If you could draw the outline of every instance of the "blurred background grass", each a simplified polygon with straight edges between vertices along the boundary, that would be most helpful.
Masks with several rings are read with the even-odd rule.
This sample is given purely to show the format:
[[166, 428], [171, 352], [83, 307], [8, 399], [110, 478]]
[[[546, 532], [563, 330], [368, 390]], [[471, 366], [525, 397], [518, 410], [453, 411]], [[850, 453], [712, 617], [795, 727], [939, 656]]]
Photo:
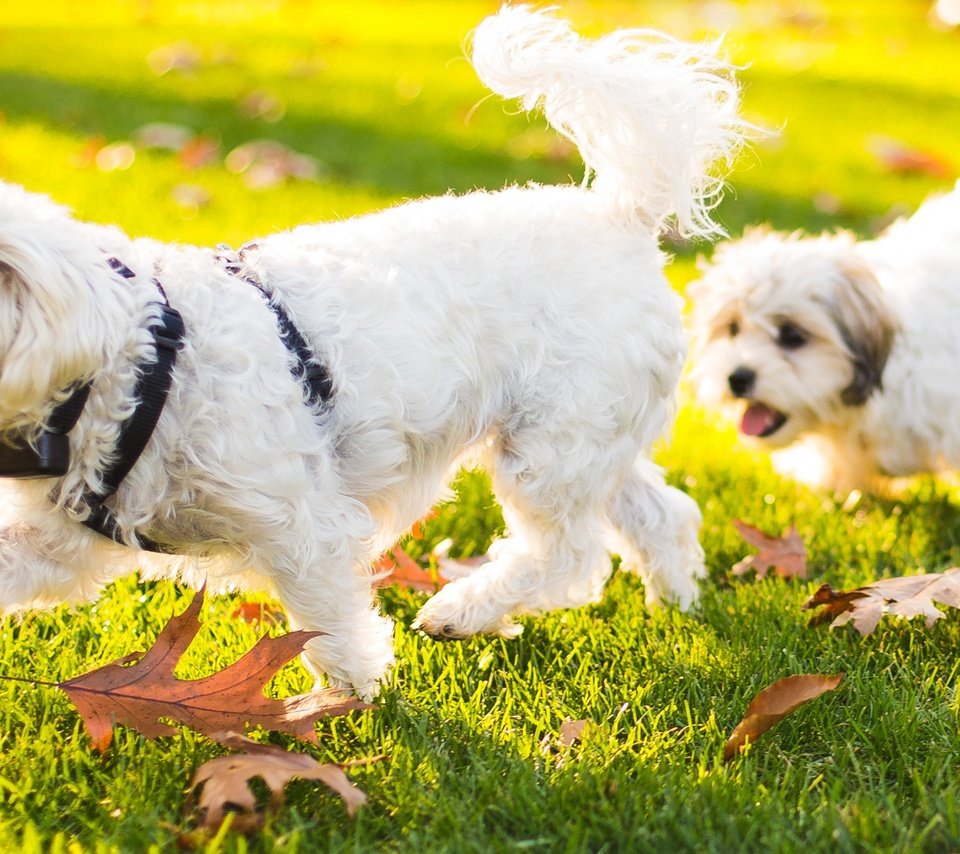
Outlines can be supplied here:
[[[305, 221], [346, 216], [413, 196], [530, 180], [557, 181], [581, 175], [576, 156], [543, 128], [543, 124], [489, 99], [464, 59], [462, 45], [472, 25], [497, 7], [493, 2], [214, 2], [94, 2], [4, 4], [0, 11], [0, 174], [69, 203], [85, 218], [119, 223], [134, 233], [193, 242], [239, 241]], [[685, 38], [725, 38], [726, 52], [741, 68], [746, 116], [778, 133], [743, 154], [721, 217], [735, 233], [748, 222], [769, 221], [779, 228], [817, 228], [838, 223], [866, 231], [896, 208], [907, 210], [958, 170], [956, 138], [960, 120], [958, 33], [930, 25], [929, 3], [918, 0], [803, 2], [796, 0], [708, 0], [704, 2], [568, 2], [562, 9], [588, 34], [628, 25], [653, 25]], [[103, 172], [88, 158], [92, 147], [133, 139], [139, 127], [157, 121], [181, 124], [219, 145], [220, 156], [250, 139], [270, 138], [316, 159], [320, 174], [316, 182], [284, 184], [254, 194], [216, 158], [196, 169], [185, 168], [174, 154], [137, 150], [129, 168]], [[894, 144], [932, 154], [941, 173], [893, 168], [881, 150]], [[178, 204], [171, 189], [185, 183], [203, 188], [203, 205]]]
[[[854, 500], [815, 493], [775, 477], [765, 459], [739, 447], [733, 434], [684, 397], [674, 437], [657, 455], [705, 510], [704, 543], [712, 578], [694, 614], [646, 613], [638, 580], [617, 576], [600, 605], [526, 621], [526, 633], [514, 643], [480, 638], [457, 645], [435, 645], [407, 629], [422, 595], [387, 590], [384, 605], [398, 620], [398, 670], [380, 710], [321, 726], [320, 759], [341, 760], [388, 751], [392, 760], [352, 772], [372, 801], [354, 824], [330, 798], [302, 785], [251, 850], [665, 850], [955, 850], [960, 842], [956, 675], [960, 628], [954, 616], [927, 632], [918, 626], [890, 626], [868, 639], [806, 631], [798, 605], [819, 583], [860, 584], [882, 575], [941, 569], [960, 561], [960, 529], [953, 486], [923, 478], [895, 498]], [[418, 196], [519, 182], [580, 180], [581, 164], [537, 119], [486, 96], [463, 57], [463, 40], [496, 2], [392, 2], [43, 0], [0, 4], [0, 177], [52, 195], [84, 218], [170, 241], [235, 244], [301, 223], [349, 216]], [[725, 51], [740, 68], [746, 117], [777, 132], [743, 152], [718, 215], [734, 235], [754, 221], [808, 231], [841, 225], [867, 236], [932, 192], [950, 188], [960, 169], [960, 32], [932, 20], [927, 0], [710, 0], [629, 2], [569, 0], [560, 7], [585, 33], [598, 34], [619, 26], [653, 26], [683, 38], [724, 38]], [[11, 850], [168, 850], [175, 841], [189, 772], [215, 750], [190, 735], [153, 744], [124, 731], [106, 760], [91, 755], [70, 705], [52, 693], [4, 683], [0, 688], [0, 847]], [[6, 621], [0, 633], [0, 672], [49, 679], [67, 678], [146, 644], [183, 598], [169, 585], [137, 585], [126, 578], [95, 605]], [[849, 672], [842, 692], [789, 720], [740, 763], [718, 765], [723, 739], [757, 689], [790, 672]], [[811, 582], [750, 584], [731, 580], [728, 568], [748, 551], [728, 523], [737, 516], [774, 532], [796, 523], [810, 550]], [[482, 478], [470, 474], [461, 479], [458, 503], [446, 506], [409, 550], [418, 555], [447, 535], [466, 553], [483, 549], [501, 522]], [[218, 601], [205, 609], [209, 625], [181, 674], [197, 675], [236, 657], [252, 642], [253, 630], [230, 619], [232, 604]], [[541, 746], [566, 717], [591, 719], [598, 728], [583, 748], [561, 754]], [[695, 257], [710, 247], [680, 244], [668, 273], [679, 290], [695, 275]], [[237, 147], [269, 140], [274, 154], [246, 167]], [[291, 665], [274, 686], [285, 693], [307, 688], [304, 672]]]

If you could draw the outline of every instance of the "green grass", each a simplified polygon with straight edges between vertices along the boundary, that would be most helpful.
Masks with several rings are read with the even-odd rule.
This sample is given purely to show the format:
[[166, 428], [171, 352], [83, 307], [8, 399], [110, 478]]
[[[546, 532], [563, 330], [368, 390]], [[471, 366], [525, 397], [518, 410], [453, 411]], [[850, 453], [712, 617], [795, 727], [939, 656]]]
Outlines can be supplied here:
[[[765, 459], [738, 448], [733, 434], [685, 399], [673, 439], [658, 456], [705, 510], [703, 539], [711, 575], [700, 606], [690, 614], [646, 611], [639, 581], [615, 575], [600, 605], [527, 620], [521, 638], [436, 645], [408, 629], [423, 596], [395, 589], [384, 593], [384, 607], [397, 621], [398, 666], [377, 710], [321, 723], [316, 757], [337, 762], [387, 752], [391, 759], [351, 771], [371, 803], [351, 822], [333, 796], [300, 782], [260, 836], [210, 845], [231, 851], [641, 851], [956, 850], [960, 845], [960, 789], [957, 682], [960, 616], [953, 614], [933, 627], [889, 621], [869, 638], [807, 627], [798, 606], [818, 584], [857, 585], [881, 576], [943, 569], [960, 561], [959, 498], [951, 485], [921, 479], [895, 499], [866, 499], [853, 506], [778, 479]], [[468, 30], [496, 5], [492, 2], [159, 2], [49, 2], [0, 5], [0, 176], [54, 196], [83, 217], [170, 240], [235, 243], [299, 223], [351, 215], [422, 194], [580, 177], [579, 165], [556, 148], [540, 123], [485, 97], [459, 49]], [[620, 25], [654, 25], [688, 38], [726, 32], [731, 58], [741, 65], [747, 116], [782, 132], [743, 154], [719, 215], [735, 234], [751, 221], [814, 230], [837, 224], [868, 235], [894, 211], [910, 209], [943, 180], [890, 174], [870, 151], [876, 135], [932, 151], [960, 170], [960, 35], [930, 29], [921, 0], [847, 0], [811, 4], [650, 2], [565, 3], [577, 23], [594, 34]], [[78, 716], [62, 694], [4, 682], [0, 686], [0, 850], [122, 852], [173, 848], [193, 770], [220, 749], [192, 734], [150, 742], [123, 728], [105, 757], [90, 752]], [[93, 606], [36, 613], [0, 624], [0, 673], [61, 681], [146, 645], [190, 594], [125, 578]], [[111, 173], [76, 164], [89, 139], [123, 140], [148, 121], [179, 122], [216, 136], [225, 151], [251, 138], [275, 138], [323, 163], [322, 180], [253, 192], [219, 163], [188, 172], [169, 154], [139, 151], [130, 170]], [[755, 692], [785, 674], [846, 671], [842, 688], [801, 709], [729, 766], [721, 764], [722, 744]], [[748, 551], [729, 523], [741, 517], [774, 532], [795, 523], [810, 547], [811, 581], [754, 583], [731, 579], [728, 568]], [[483, 549], [501, 522], [482, 479], [468, 474], [414, 553], [450, 534], [465, 553]], [[217, 598], [205, 607], [206, 626], [180, 669], [183, 677], [200, 676], [237, 658], [255, 640], [254, 630], [229, 618], [233, 602]], [[182, 40], [196, 47], [204, 61], [192, 72], [154, 76], [145, 59], [151, 49]], [[286, 111], [276, 124], [241, 116], [237, 100], [255, 88], [278, 96]], [[540, 746], [569, 717], [593, 722], [583, 743], [554, 750]], [[183, 182], [205, 188], [211, 203], [197, 211], [180, 209], [170, 192]], [[694, 274], [695, 250], [683, 247], [669, 273], [680, 290]], [[273, 684], [283, 694], [307, 689], [306, 673], [290, 664]]]

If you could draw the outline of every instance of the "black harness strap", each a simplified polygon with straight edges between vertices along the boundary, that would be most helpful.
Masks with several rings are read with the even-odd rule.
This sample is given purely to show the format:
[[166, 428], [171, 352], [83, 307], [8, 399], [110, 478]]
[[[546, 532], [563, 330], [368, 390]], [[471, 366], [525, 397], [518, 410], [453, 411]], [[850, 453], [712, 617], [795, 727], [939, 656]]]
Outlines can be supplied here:
[[313, 407], [330, 401], [334, 390], [332, 378], [324, 365], [318, 362], [309, 344], [272, 293], [244, 266], [246, 252], [257, 249], [256, 244], [248, 244], [234, 254], [228, 246], [219, 246], [220, 255], [215, 256], [227, 272], [255, 288], [261, 295], [276, 317], [281, 340], [290, 352], [296, 356], [297, 361], [292, 370], [293, 376], [306, 387], [308, 403]]
[[[116, 456], [112, 465], [101, 476], [102, 487], [97, 491], [89, 491], [82, 497], [91, 512], [82, 523], [89, 528], [121, 544], [126, 544], [113, 511], [103, 503], [115, 493], [146, 447], [158, 422], [172, 383], [172, 375], [178, 352], [182, 347], [185, 334], [185, 326], [179, 313], [169, 305], [165, 292], [158, 280], [152, 279], [163, 301], [160, 304], [161, 315], [159, 322], [150, 327], [156, 351], [156, 360], [142, 368], [134, 390], [134, 396], [138, 402], [134, 412], [121, 427]], [[169, 550], [147, 537], [137, 535], [138, 548], [166, 554]], [[127, 279], [135, 275], [119, 261], [111, 258], [109, 262], [112, 268]]]
[[333, 382], [325, 366], [317, 362], [311, 349], [302, 335], [280, 304], [258, 283], [251, 282], [263, 295], [276, 316], [281, 338], [284, 344], [297, 358], [297, 363], [293, 368], [292, 372], [297, 379], [306, 386], [308, 393], [308, 402], [312, 406], [328, 402], [333, 395]]
[[[142, 367], [133, 394], [137, 404], [131, 416], [121, 425], [115, 460], [102, 474], [100, 489], [86, 491], [80, 499], [90, 511], [82, 523], [88, 528], [122, 545], [131, 545], [124, 537], [114, 512], [105, 502], [114, 495], [145, 449], [155, 429], [171, 388], [174, 367], [185, 336], [185, 327], [179, 312], [170, 306], [162, 285], [155, 277], [152, 282], [161, 296], [159, 320], [150, 327], [156, 352], [156, 361]], [[0, 477], [61, 477], [67, 472], [69, 464], [69, 433], [78, 421], [90, 392], [90, 384], [83, 384], [55, 408], [33, 444], [5, 440], [0, 443]], [[217, 256], [227, 271], [255, 287], [275, 314], [282, 342], [297, 359], [291, 372], [306, 387], [308, 403], [313, 407], [330, 402], [334, 391], [332, 380], [325, 366], [318, 362], [306, 340], [282, 307], [254, 276], [242, 269], [243, 252], [256, 247], [250, 245], [239, 251], [237, 258]], [[151, 552], [170, 553], [170, 549], [140, 534], [133, 534], [134, 546]], [[118, 274], [128, 280], [136, 275], [116, 258], [108, 258], [107, 263]]]
[[69, 444], [68, 433], [76, 424], [89, 395], [90, 385], [86, 383], [77, 387], [70, 396], [55, 407], [47, 421], [44, 429], [37, 436], [32, 446], [14, 439], [0, 443], [0, 477], [19, 478], [61, 476], [66, 473], [69, 465]]
[[159, 325], [151, 327], [156, 351], [156, 360], [142, 368], [133, 395], [139, 402], [134, 412], [122, 426], [117, 445], [117, 454], [114, 462], [102, 475], [101, 500], [113, 495], [145, 449], [158, 422], [172, 383], [172, 373], [185, 333], [184, 323], [179, 313], [168, 305], [162, 305]]
[[[156, 361], [144, 367], [138, 379], [134, 393], [139, 402], [133, 413], [121, 428], [115, 461], [102, 475], [102, 488], [96, 492], [88, 492], [84, 498], [91, 512], [82, 523], [89, 528], [121, 544], [125, 544], [114, 512], [103, 503], [115, 493], [146, 447], [158, 422], [171, 386], [173, 368], [185, 334], [185, 326], [179, 313], [167, 304], [161, 304], [161, 316], [159, 325], [151, 327], [156, 351]], [[163, 553], [169, 551], [149, 538], [137, 534], [140, 549]]]

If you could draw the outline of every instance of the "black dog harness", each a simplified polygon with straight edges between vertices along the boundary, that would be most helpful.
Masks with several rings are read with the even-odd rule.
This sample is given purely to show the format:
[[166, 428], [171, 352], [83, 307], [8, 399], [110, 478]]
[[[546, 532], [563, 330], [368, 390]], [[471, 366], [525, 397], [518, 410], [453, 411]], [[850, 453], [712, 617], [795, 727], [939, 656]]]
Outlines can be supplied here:
[[225, 245], [217, 246], [219, 254], [215, 258], [229, 274], [238, 278], [255, 288], [275, 315], [278, 325], [281, 339], [286, 347], [297, 358], [291, 372], [306, 388], [308, 395], [307, 403], [312, 407], [329, 402], [333, 394], [333, 382], [325, 366], [317, 361], [307, 342], [273, 294], [266, 289], [246, 263], [246, 255], [258, 249], [257, 243], [244, 245], [235, 254]]
[[[137, 403], [133, 413], [121, 427], [115, 460], [102, 474], [100, 489], [86, 491], [81, 499], [90, 510], [83, 524], [92, 530], [120, 544], [126, 545], [114, 512], [105, 503], [117, 490], [144, 450], [155, 429], [168, 396], [178, 351], [183, 347], [185, 328], [181, 315], [171, 306], [160, 282], [155, 277], [152, 281], [160, 296], [160, 318], [150, 329], [156, 351], [156, 360], [141, 369], [134, 392]], [[70, 460], [68, 435], [79, 419], [90, 392], [90, 383], [83, 383], [54, 409], [34, 443], [0, 443], [0, 478], [62, 477], [67, 472]], [[276, 316], [281, 339], [297, 360], [291, 373], [306, 386], [308, 401], [312, 407], [329, 402], [333, 392], [333, 384], [325, 367], [317, 363], [305, 339], [276, 300], [255, 279], [245, 276], [241, 279], [256, 287]], [[169, 549], [145, 536], [137, 535], [135, 545], [143, 550], [169, 554]], [[115, 257], [106, 261], [112, 269], [124, 278], [132, 278], [136, 275]], [[226, 270], [236, 276], [241, 268], [232, 269], [227, 263]]]

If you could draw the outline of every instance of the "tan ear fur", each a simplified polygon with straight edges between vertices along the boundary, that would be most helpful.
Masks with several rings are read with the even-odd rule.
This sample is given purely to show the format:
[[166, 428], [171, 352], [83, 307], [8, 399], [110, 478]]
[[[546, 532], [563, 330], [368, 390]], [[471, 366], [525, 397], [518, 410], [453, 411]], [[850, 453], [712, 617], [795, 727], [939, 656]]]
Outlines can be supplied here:
[[841, 393], [841, 401], [848, 406], [863, 406], [873, 391], [882, 388], [882, 376], [897, 329], [897, 325], [875, 276], [866, 261], [852, 252], [844, 256], [840, 263], [840, 269], [843, 279], [842, 285], [835, 290], [831, 313], [843, 340], [850, 353], [853, 369], [853, 377], [850, 383]]

